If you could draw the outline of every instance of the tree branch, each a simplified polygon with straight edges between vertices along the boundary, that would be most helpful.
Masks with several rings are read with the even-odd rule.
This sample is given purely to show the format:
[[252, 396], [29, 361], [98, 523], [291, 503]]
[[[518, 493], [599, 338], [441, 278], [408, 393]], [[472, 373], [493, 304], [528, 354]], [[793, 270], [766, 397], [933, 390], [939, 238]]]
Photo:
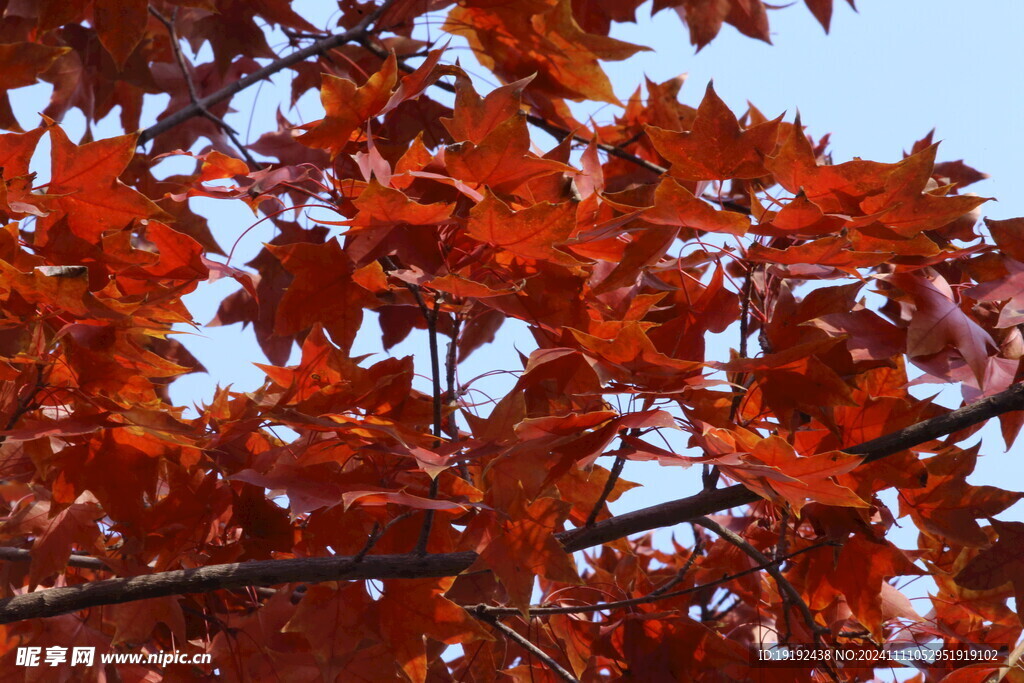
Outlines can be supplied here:
[[239, 80], [234, 82], [198, 101], [193, 102], [140, 132], [136, 143], [142, 145], [170, 129], [194, 117], [202, 114], [203, 110], [229, 98], [248, 87], [312, 56], [320, 54], [346, 43], [361, 40], [370, 32], [370, 26], [397, 0], [386, 0], [355, 26], [347, 31], [327, 37], [277, 60]]
[[[641, 158], [615, 145], [599, 142], [595, 142], [597, 148], [606, 153], [636, 165], [658, 175], [666, 174], [669, 169]], [[563, 139], [570, 136], [574, 141], [589, 145], [593, 140], [576, 134], [557, 125], [536, 114], [528, 113], [526, 117], [527, 122], [557, 139]], [[363, 37], [360, 42], [366, 49], [382, 59], [388, 58], [388, 53]], [[450, 93], [455, 93], [455, 87], [443, 81], [435, 81], [433, 85]], [[397, 60], [399, 68], [408, 73], [413, 73], [416, 69], [401, 60]]]
[[[669, 592], [666, 590], [675, 585], [683, 578], [696, 557], [695, 552], [676, 576], [660, 587], [643, 596], [611, 602], [605, 602], [588, 605], [554, 606], [537, 605], [529, 607], [528, 615], [531, 619], [557, 614], [581, 614], [615, 610], [669, 599], [699, 592], [720, 586], [742, 577], [764, 570], [770, 565], [777, 566], [799, 555], [824, 546], [839, 546], [838, 542], [832, 540], [813, 544], [789, 554], [771, 560], [768, 564], [755, 566], [745, 570], [725, 575], [713, 581], [687, 588]], [[521, 614], [518, 608], [486, 605], [469, 606], [467, 609], [478, 609], [482, 607], [491, 614], [512, 616]]]
[[[72, 554], [69, 558], [67, 564], [70, 567], [99, 571], [114, 572], [102, 559], [93, 556]], [[31, 550], [4, 546], [0, 548], [0, 560], [16, 562], [32, 562]]]
[[0, 623], [9, 623], [25, 619], [52, 616], [101, 605], [116, 604], [157, 597], [256, 586], [267, 586], [298, 582], [313, 583], [327, 581], [384, 578], [425, 578], [451, 576], [466, 570], [476, 558], [474, 551], [432, 555], [370, 555], [357, 562], [352, 557], [323, 557], [247, 562], [165, 572], [149, 575], [112, 579], [26, 593], [0, 601]]
[[[286, 583], [365, 579], [451, 577], [468, 569], [478, 557], [474, 551], [418, 556], [414, 554], [368, 556], [357, 562], [348, 557], [333, 557], [259, 561], [211, 566], [93, 582], [74, 586], [45, 589], [0, 600], [0, 623], [57, 615], [105, 604], [115, 604], [149, 598], [252, 586], [267, 586]], [[555, 535], [569, 553], [656, 528], [667, 527], [759, 500], [759, 496], [740, 485], [733, 485], [624, 514], [584, 527], [562, 532]], [[1023, 381], [1002, 392], [969, 405], [867, 442], [844, 449], [848, 453], [865, 456], [864, 463], [873, 462], [906, 449], [958, 431], [1011, 411], [1024, 409], [1024, 385]]]
[[798, 607], [808, 628], [814, 634], [815, 640], [820, 640], [820, 634], [823, 627], [818, 625], [810, 609], [799, 593], [785, 577], [775, 563], [747, 541], [736, 533], [707, 517], [701, 517], [693, 520], [693, 522], [710, 530], [729, 543], [740, 549], [744, 553], [761, 565], [777, 583], [780, 594]]
[[[592, 526], [564, 532], [559, 537], [566, 549], [571, 552], [653, 529], [677, 524], [757, 501], [759, 496], [741, 485], [734, 485], [726, 488], [705, 491], [693, 496], [664, 503], [621, 515], [599, 522]], [[948, 413], [922, 422], [872, 440], [843, 449], [846, 453], [866, 456], [862, 464], [876, 461], [912, 447], [986, 421], [1001, 414], [1017, 410], [1024, 410], [1024, 382], [1020, 382], [1004, 391]]]
[[[447, 347], [446, 358], [446, 388], [445, 401], [449, 409], [448, 418], [446, 422], [446, 432], [450, 441], [459, 442], [459, 429], [456, 420], [458, 405], [458, 399], [456, 387], [456, 379], [458, 360], [458, 341], [461, 329], [462, 319], [459, 311], [454, 311], [452, 315], [453, 323], [453, 328], [450, 340]], [[460, 459], [458, 466], [458, 470], [462, 478], [471, 484], [473, 480], [469, 470], [468, 463]]]
[[578, 679], [563, 667], [549, 655], [510, 627], [500, 622], [497, 617], [479, 606], [478, 608], [469, 612], [476, 618], [487, 623], [534, 656], [539, 659], [557, 676], [568, 683], [581, 683]]
[[209, 120], [227, 135], [237, 149], [243, 156], [251, 170], [261, 170], [263, 165], [259, 164], [238, 137], [236, 131], [223, 120], [215, 115], [202, 105], [190, 72], [190, 67], [183, 53], [175, 25], [178, 7], [175, 7], [170, 18], [163, 16], [154, 6], [149, 6], [149, 13], [165, 26], [169, 36], [172, 50], [187, 88], [191, 102], [199, 108], [199, 114]]
[[[36, 398], [45, 385], [44, 379], [45, 369], [45, 365], [41, 362], [36, 365], [36, 380], [31, 389], [19, 397], [14, 408], [5, 423], [3, 429], [4, 432], [11, 431], [20, 419], [28, 412], [36, 409], [39, 405]], [[0, 434], [0, 444], [4, 443], [7, 437], [6, 435]]]
[[[417, 286], [406, 283], [413, 292], [426, 320], [431, 368], [433, 421], [432, 428], [433, 434], [436, 438], [435, 446], [439, 446], [442, 433], [442, 404], [440, 367], [437, 324], [439, 312], [439, 299], [435, 296], [433, 309], [429, 309], [424, 303]], [[419, 555], [426, 554], [434, 519], [435, 511], [431, 509], [426, 509], [420, 534], [413, 552]], [[439, 488], [438, 479], [436, 476], [431, 479], [428, 496], [431, 499], [436, 499]]]
[[623, 471], [626, 459], [621, 453], [616, 458], [610, 471], [602, 491], [589, 514], [584, 527], [592, 527], [595, 523], [599, 514], [607, 501]]

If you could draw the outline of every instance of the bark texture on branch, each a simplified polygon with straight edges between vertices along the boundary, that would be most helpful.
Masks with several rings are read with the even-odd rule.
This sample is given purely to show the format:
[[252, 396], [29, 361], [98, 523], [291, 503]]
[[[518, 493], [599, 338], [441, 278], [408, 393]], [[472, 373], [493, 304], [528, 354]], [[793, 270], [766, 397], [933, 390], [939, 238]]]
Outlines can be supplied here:
[[462, 552], [419, 556], [411, 554], [366, 556], [359, 561], [349, 557], [325, 557], [261, 561], [217, 565], [147, 575], [90, 582], [73, 586], [45, 589], [9, 598], [0, 603], [0, 624], [31, 618], [46, 617], [101, 605], [116, 604], [156, 597], [255, 586], [267, 586], [296, 582], [312, 583], [326, 581], [383, 578], [424, 578], [450, 576], [465, 571], [477, 557], [475, 552]]
[[[258, 561], [212, 566], [125, 578], [116, 578], [72, 586], [39, 590], [0, 601], [0, 623], [57, 615], [96, 606], [180, 594], [209, 592], [217, 590], [298, 582], [309, 583], [334, 580], [442, 577], [456, 575], [470, 567], [478, 556], [473, 551], [431, 555], [371, 555], [359, 559], [340, 557]], [[576, 551], [652, 529], [673, 525], [756, 501], [760, 498], [740, 484], [728, 488], [705, 491], [690, 497], [664, 503], [614, 517], [587, 527], [562, 532], [555, 535], [568, 551]], [[1002, 392], [946, 414], [845, 449], [848, 453], [866, 456], [863, 462], [872, 462], [912, 447], [970, 427], [1007, 412], [1024, 409], [1024, 383], [1019, 383]]]
[[[740, 484], [725, 488], [702, 492], [690, 497], [671, 501], [607, 519], [590, 527], [564, 532], [559, 539], [568, 550], [573, 551], [611, 541], [631, 534], [680, 523], [757, 501], [760, 497]], [[1024, 383], [1018, 383], [1005, 391], [950, 412], [869, 441], [846, 448], [843, 452], [866, 456], [862, 464], [876, 461], [912, 447], [956, 432], [1011, 411], [1024, 410]]]

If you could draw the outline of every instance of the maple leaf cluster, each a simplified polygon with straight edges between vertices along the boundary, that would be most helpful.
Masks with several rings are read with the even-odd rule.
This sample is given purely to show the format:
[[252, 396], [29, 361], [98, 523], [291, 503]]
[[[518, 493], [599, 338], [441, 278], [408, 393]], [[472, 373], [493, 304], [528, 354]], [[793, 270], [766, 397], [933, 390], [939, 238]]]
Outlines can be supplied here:
[[[696, 107], [680, 103], [681, 80], [644, 84], [610, 122], [587, 126], [574, 119], [566, 100], [619, 103], [600, 64], [646, 49], [609, 37], [614, 23], [634, 20], [640, 1], [340, 2], [339, 33], [323, 33], [284, 1], [10, 3], [3, 16], [0, 164], [0, 464], [2, 667], [15, 672], [18, 647], [87, 646], [102, 650], [211, 654], [213, 666], [117, 665], [117, 676], [137, 679], [490, 681], [495, 680], [866, 680], [871, 666], [757, 668], [756, 651], [774, 643], [814, 644], [821, 651], [928, 643], [1001, 652], [999, 662], [941, 661], [922, 667], [918, 681], [986, 680], [1021, 635], [1020, 523], [994, 520], [1024, 494], [968, 482], [981, 448], [962, 443], [997, 416], [1008, 448], [1024, 423], [1024, 219], [979, 222], [983, 199], [963, 189], [985, 177], [961, 161], [939, 163], [930, 135], [898, 162], [832, 161], [798, 120], [771, 119], [752, 106], [738, 117], [709, 85]], [[210, 325], [250, 325], [267, 359], [264, 384], [251, 392], [221, 387], [192, 411], [171, 402], [168, 383], [202, 367], [176, 333], [194, 323], [182, 297], [223, 276], [238, 281]], [[236, 92], [290, 69], [292, 100], [318, 89], [324, 118], [298, 127], [279, 114], [279, 128], [242, 147], [224, 119]], [[191, 196], [245, 202], [278, 232], [244, 268], [229, 265], [204, 218], [188, 209]], [[748, 36], [768, 39], [768, 6], [758, 0], [655, 0], [652, 10], [675, 9], [700, 48], [727, 22]], [[607, 506], [636, 485], [621, 476], [635, 460], [703, 470], [703, 490], [621, 516]], [[532, 352], [496, 362], [515, 379], [490, 405], [477, 405], [457, 366], [491, 343], [509, 320], [532, 335]], [[57, 121], [75, 107], [93, 124], [118, 107], [125, 131], [138, 131], [147, 96], [170, 95], [165, 111], [145, 131], [75, 144]], [[419, 40], [415, 27], [441, 14], [445, 32], [464, 41], [504, 84], [484, 95], [448, 53]], [[5, 92], [41, 80], [54, 85], [41, 125], [23, 131]], [[378, 334], [386, 350], [409, 338], [421, 340], [417, 358], [352, 356], [357, 335]], [[959, 383], [965, 407], [953, 411], [910, 393], [921, 382]], [[935, 584], [926, 607], [913, 604], [894, 582], [926, 574]], [[37, 185], [29, 164], [44, 135], [50, 140], [49, 181]], [[899, 518], [919, 531], [917, 548], [898, 548], [889, 537]], [[193, 174], [166, 176], [159, 167], [168, 154], [196, 161]], [[710, 333], [738, 340], [725, 361], [706, 347]], [[112, 675], [63, 663], [52, 680]], [[294, 52], [281, 56], [269, 46], [267, 25], [287, 37]], [[806, 0], [827, 30], [833, 3]], [[557, 145], [538, 150], [530, 127], [557, 135]], [[645, 532], [687, 523], [666, 545]], [[184, 47], [213, 59], [191, 65]], [[311, 201], [320, 211], [293, 221]], [[880, 497], [896, 491], [897, 510]]]

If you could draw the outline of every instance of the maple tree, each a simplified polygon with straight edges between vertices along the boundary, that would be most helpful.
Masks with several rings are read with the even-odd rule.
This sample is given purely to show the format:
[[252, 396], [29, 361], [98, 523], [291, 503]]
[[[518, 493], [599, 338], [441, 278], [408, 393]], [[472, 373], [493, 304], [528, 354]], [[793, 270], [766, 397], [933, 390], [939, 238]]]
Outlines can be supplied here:
[[[859, 160], [833, 164], [799, 120], [735, 114], [709, 85], [696, 108], [679, 102], [680, 81], [650, 82], [621, 104], [600, 64], [646, 49], [609, 37], [615, 23], [633, 21], [641, 0], [341, 0], [338, 27], [323, 32], [283, 0], [143, 0], [5, 3], [0, 44], [0, 667], [34, 676], [16, 665], [18, 647], [94, 646], [102, 651], [211, 653], [213, 665], [140, 665], [35, 670], [43, 680], [868, 680], [871, 665], [829, 659], [786, 668], [758, 666], [756, 651], [775, 642], [814, 645], [818, 652], [937, 643], [960, 652], [999, 648], [997, 661], [946, 660], [918, 667], [917, 681], [1024, 680], [1010, 651], [1021, 635], [1021, 523], [994, 519], [1024, 494], [969, 482], [980, 448], [964, 443], [988, 420], [997, 420], [1008, 448], [1024, 424], [1024, 218], [978, 223], [983, 199], [963, 189], [985, 176], [960, 161], [939, 163], [929, 136], [895, 164]], [[267, 361], [265, 384], [250, 392], [221, 388], [190, 413], [168, 395], [174, 377], [203, 370], [176, 333], [194, 321], [181, 299], [204, 282], [232, 277], [239, 287], [222, 302], [213, 324], [251, 326]], [[290, 74], [292, 101], [319, 89], [324, 116], [296, 126], [279, 113], [280, 128], [245, 146], [225, 120], [234, 95], [278, 72]], [[277, 235], [243, 268], [223, 258], [225, 251], [187, 201], [194, 196], [246, 202]], [[726, 24], [768, 41], [768, 9], [760, 0], [654, 0], [652, 11], [675, 10], [698, 49]], [[517, 320], [536, 348], [496, 369], [515, 375], [493, 405], [477, 405], [457, 366], [496, 338], [505, 322]], [[631, 460], [701, 470], [703, 488], [626, 514], [608, 508], [624, 492]], [[463, 40], [503, 84], [484, 96], [442, 44], [427, 44], [416, 29], [442, 15], [445, 35]], [[54, 89], [39, 127], [22, 130], [10, 104], [10, 91], [41, 81]], [[59, 119], [72, 108], [93, 124], [117, 109], [125, 135], [72, 142]], [[352, 355], [357, 334], [379, 334], [386, 349], [413, 335], [424, 340], [418, 358]], [[963, 407], [949, 410], [908, 390], [913, 378], [960, 384]], [[567, 101], [624, 105], [608, 124], [576, 120]], [[925, 574], [935, 583], [927, 609], [915, 609], [896, 582]], [[28, 166], [43, 136], [49, 136], [50, 178], [36, 185]], [[704, 337], [731, 331], [737, 343], [726, 362], [709, 359]], [[917, 548], [900, 548], [888, 537], [898, 519], [919, 531]], [[141, 131], [143, 102], [168, 95], [166, 110]], [[167, 176], [164, 159], [195, 158], [193, 173]], [[827, 31], [833, 0], [805, 0]], [[530, 136], [540, 130], [560, 141], [546, 152]], [[281, 31], [290, 44], [272, 49], [266, 31]], [[653, 529], [677, 529], [670, 543], [655, 543]], [[898, 510], [879, 497], [894, 489]]]

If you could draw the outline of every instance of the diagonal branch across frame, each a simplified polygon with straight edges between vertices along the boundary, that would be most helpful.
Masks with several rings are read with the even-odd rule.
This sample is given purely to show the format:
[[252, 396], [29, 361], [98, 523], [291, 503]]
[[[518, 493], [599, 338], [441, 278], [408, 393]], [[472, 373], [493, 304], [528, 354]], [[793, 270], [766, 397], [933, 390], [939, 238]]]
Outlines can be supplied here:
[[[287, 583], [364, 579], [422, 578], [454, 576], [468, 569], [478, 558], [474, 551], [439, 554], [372, 555], [356, 560], [350, 557], [325, 557], [260, 561], [218, 565], [139, 576], [95, 581], [79, 585], [45, 589], [19, 595], [0, 601], [0, 623], [64, 614], [99, 605], [116, 604], [150, 598], [252, 586], [268, 586]], [[570, 553], [648, 530], [670, 526], [759, 500], [759, 496], [741, 485], [726, 488], [703, 491], [693, 496], [664, 503], [607, 519], [590, 526], [561, 532], [555, 536]], [[948, 435], [1011, 411], [1024, 410], [1024, 381], [1004, 391], [948, 413], [846, 449], [848, 453], [865, 456], [863, 463], [873, 462], [920, 444]]]
[[308, 46], [291, 53], [197, 101], [193, 102], [140, 132], [137, 141], [138, 145], [145, 144], [165, 132], [196, 116], [203, 116], [203, 111], [218, 103], [230, 98], [239, 92], [295, 64], [344, 44], [361, 40], [371, 33], [377, 20], [398, 0], [386, 0], [351, 29], [319, 40]]

